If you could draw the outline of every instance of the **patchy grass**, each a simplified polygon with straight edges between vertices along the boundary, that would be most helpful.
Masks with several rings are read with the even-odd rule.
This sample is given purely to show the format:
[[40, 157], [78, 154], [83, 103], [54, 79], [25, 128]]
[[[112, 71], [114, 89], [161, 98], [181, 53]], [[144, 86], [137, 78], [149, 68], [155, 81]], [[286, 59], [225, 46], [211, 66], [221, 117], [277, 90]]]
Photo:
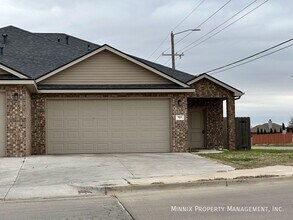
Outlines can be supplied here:
[[262, 167], [266, 166], [281, 165], [288, 165], [293, 166], [293, 150], [281, 150], [259, 149], [255, 149], [253, 150], [228, 151], [224, 151], [223, 153], [215, 154], [209, 153], [211, 154], [199, 154], [200, 156], [210, 158], [216, 160], [220, 162], [234, 167], [238, 169], [245, 169]]

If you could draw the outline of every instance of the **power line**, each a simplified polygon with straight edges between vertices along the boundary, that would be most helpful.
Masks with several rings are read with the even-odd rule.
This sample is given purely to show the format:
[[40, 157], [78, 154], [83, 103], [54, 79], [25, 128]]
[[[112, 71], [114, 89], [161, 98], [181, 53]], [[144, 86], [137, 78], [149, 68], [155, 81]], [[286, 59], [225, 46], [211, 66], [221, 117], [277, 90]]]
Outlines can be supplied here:
[[[162, 48], [160, 47], [165, 43], [169, 36], [167, 35], [166, 37], [159, 45], [148, 58], [149, 59], [160, 49], [158, 48]], [[161, 55], [160, 55], [155, 61], [158, 59]]]
[[211, 74], [209, 75], [214, 75], [218, 73], [222, 72], [235, 68], [239, 66], [241, 66], [245, 64], [249, 63], [262, 58], [270, 55], [285, 49], [290, 47], [293, 46], [293, 44], [288, 45], [286, 46], [271, 52], [263, 55], [259, 57], [253, 59], [240, 64], [234, 66], [223, 70], [221, 70]]
[[280, 46], [290, 42], [293, 41], [293, 38], [290, 39], [285, 41], [271, 47], [261, 51], [249, 56], [239, 60], [233, 62], [223, 66], [210, 70], [205, 73], [208, 73], [212, 72], [228, 67], [244, 61], [259, 55], [263, 53], [267, 52]]
[[[249, 4], [233, 15], [222, 23], [217, 26], [201, 37], [194, 41], [190, 44], [182, 49], [181, 50], [185, 49], [186, 48], [192, 44], [193, 44], [199, 41], [205, 37], [206, 36], [213, 32], [220, 27], [225, 24], [239, 14], [245, 10], [253, 4], [259, 0], [255, 0]], [[189, 34], [183, 37], [183, 38], [176, 42], [178, 43], [188, 36], [191, 33], [187, 33]]]
[[[196, 42], [199, 40], [197, 40], [195, 41], [185, 47], [178, 51], [181, 51], [186, 50], [184, 52], [188, 52], [189, 51], [195, 47], [200, 45], [201, 44], [205, 42], [213, 37], [226, 29], [240, 20], [247, 16], [254, 11], [269, 1], [270, 0], [267, 0], [265, 1], [248, 12], [242, 16], [237, 19], [233, 22], [221, 29], [212, 35], [207, 38], [203, 40], [191, 47], [190, 46]], [[189, 49], [185, 50], [186, 48], [187, 48]], [[187, 47], [189, 47], [191, 48], [189, 48]]]
[[[230, 0], [228, 1], [218, 9], [211, 15], [196, 27], [197, 30], [199, 28], [209, 20], [219, 12], [228, 4], [233, 0]], [[183, 40], [188, 36], [194, 32], [190, 32], [188, 33], [183, 37], [176, 42], [175, 45], [182, 41]], [[162, 52], [164, 53], [170, 49], [170, 47], [167, 47], [169, 48]]]
[[205, 20], [200, 24], [199, 24], [197, 28], [199, 28], [209, 20], [220, 11], [233, 0], [230, 0], [228, 1], [222, 6], [211, 15]]
[[189, 17], [201, 6], [201, 4], [205, 2], [207, 0], [202, 0], [188, 15], [180, 22], [179, 22], [178, 26], [177, 24], [175, 28], [173, 28], [173, 31], [177, 28]]
[[[173, 29], [174, 31], [177, 28], [189, 17], [202, 5], [200, 4], [202, 4], [207, 0], [203, 0], [198, 4], [197, 4], [187, 16], [183, 18], [184, 19], [180, 21]], [[149, 59], [153, 56], [166, 41], [168, 39], [169, 35], [167, 35], [167, 36], [159, 45], [148, 58]], [[161, 55], [160, 56], [154, 61], [158, 60]]]

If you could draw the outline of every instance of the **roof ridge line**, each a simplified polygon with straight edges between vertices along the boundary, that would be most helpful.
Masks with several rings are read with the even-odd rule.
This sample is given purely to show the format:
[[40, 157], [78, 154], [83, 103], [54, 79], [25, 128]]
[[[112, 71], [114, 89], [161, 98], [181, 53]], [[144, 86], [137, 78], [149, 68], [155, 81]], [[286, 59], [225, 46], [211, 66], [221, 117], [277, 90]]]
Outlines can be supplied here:
[[84, 40], [80, 38], [76, 37], [75, 36], [64, 33], [49, 33], [51, 32], [46, 33], [42, 33], [30, 32], [35, 36], [46, 39], [50, 41], [56, 43], [54, 44], [61, 45], [67, 47], [73, 48], [77, 48], [79, 51], [83, 52], [85, 52], [76, 46], [71, 44], [64, 44], [45, 37], [46, 36], [39, 36], [42, 34], [62, 34], [66, 36], [70, 36], [70, 37], [78, 39], [78, 40], [93, 44], [98, 47], [101, 47], [101, 45], [96, 44], [89, 41]]

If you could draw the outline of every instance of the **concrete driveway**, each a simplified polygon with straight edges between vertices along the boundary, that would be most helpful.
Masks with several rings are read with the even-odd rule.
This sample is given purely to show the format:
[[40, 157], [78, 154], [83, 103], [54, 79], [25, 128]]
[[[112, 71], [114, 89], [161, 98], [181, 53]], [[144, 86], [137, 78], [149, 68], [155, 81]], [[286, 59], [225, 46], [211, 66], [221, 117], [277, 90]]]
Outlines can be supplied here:
[[171, 153], [153, 154], [142, 153], [140, 154], [112, 154], [78, 155], [64, 155], [60, 156], [56, 155], [37, 156], [33, 156], [25, 158], [0, 158], [0, 199], [39, 198], [73, 196], [78, 196], [80, 192], [71, 186], [91, 183], [102, 186], [117, 185], [128, 185], [127, 179], [143, 178], [154, 177], [195, 175], [212, 173], [233, 170], [233, 168], [199, 156], [186, 153]]

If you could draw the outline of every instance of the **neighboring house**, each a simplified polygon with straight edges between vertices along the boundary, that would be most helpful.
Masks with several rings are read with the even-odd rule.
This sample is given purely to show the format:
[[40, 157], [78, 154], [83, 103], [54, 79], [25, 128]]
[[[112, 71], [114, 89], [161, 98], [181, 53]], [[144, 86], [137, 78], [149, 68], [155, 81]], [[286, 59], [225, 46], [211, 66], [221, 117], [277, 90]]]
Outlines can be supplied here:
[[122, 52], [108, 45], [98, 45], [65, 34], [53, 33], [33, 33], [11, 26], [0, 28], [0, 122], [0, 156], [24, 156], [34, 154], [95, 153], [146, 152], [185, 152], [191, 148], [211, 148], [224, 145], [223, 130], [223, 101], [226, 101], [227, 117], [227, 144], [229, 149], [235, 149], [235, 100], [243, 96], [242, 92], [206, 74], [195, 76], [148, 61]]
[[275, 131], [279, 133], [281, 128], [282, 128], [282, 125], [277, 124], [272, 122], [271, 118], [268, 122], [269, 123], [263, 123], [265, 124], [254, 126], [256, 127], [251, 128], [251, 133], [257, 133], [258, 130], [260, 134], [261, 132], [261, 131], [266, 133], [270, 133], [272, 129], [272, 133], [273, 132]]

